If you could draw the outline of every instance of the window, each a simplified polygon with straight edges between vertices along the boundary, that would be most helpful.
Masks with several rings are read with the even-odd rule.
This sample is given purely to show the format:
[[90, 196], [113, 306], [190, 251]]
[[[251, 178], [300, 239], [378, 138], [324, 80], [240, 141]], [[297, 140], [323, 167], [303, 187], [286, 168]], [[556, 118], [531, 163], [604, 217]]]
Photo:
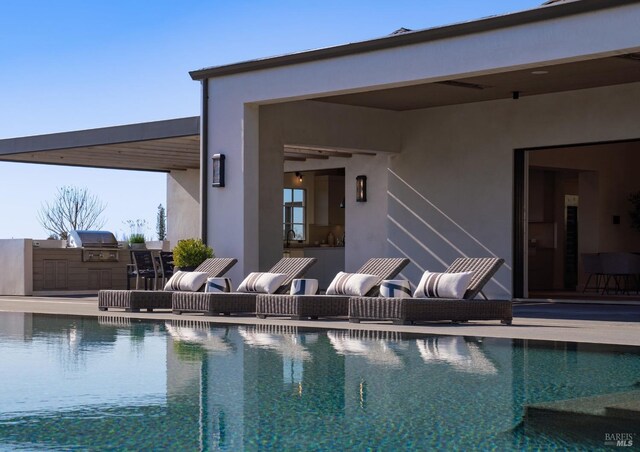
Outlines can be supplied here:
[[287, 234], [289, 234], [289, 240], [305, 240], [305, 206], [306, 190], [302, 189], [284, 188], [283, 215], [283, 240], [287, 240]]

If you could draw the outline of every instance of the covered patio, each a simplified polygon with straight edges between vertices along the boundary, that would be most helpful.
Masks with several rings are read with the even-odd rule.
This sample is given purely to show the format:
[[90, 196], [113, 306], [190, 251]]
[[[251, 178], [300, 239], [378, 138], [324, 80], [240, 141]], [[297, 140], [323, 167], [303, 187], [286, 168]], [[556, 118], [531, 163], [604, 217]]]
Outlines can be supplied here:
[[[167, 174], [167, 212], [168, 240], [174, 244], [180, 239], [200, 236], [200, 118], [196, 116], [168, 120], [50, 134], [4, 139], [0, 140], [0, 161], [114, 169], [163, 172]], [[145, 187], [130, 187], [133, 197], [144, 196]], [[114, 173], [114, 183], [118, 183], [117, 173]]]

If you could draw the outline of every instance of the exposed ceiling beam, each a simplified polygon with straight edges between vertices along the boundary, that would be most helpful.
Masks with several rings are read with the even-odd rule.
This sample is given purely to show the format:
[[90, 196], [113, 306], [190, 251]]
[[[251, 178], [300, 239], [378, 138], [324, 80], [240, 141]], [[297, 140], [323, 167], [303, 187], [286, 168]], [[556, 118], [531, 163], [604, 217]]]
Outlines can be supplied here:
[[320, 159], [324, 160], [329, 159], [329, 156], [325, 155], [312, 154], [308, 153], [300, 152], [302, 153], [289, 152], [285, 152], [285, 157], [289, 156], [294, 157], [299, 157], [303, 156], [303, 158], [316, 159]]
[[330, 153], [340, 153], [360, 155], [366, 155], [373, 156], [377, 153], [372, 151], [367, 151], [359, 149], [338, 147], [322, 146], [311, 145], [297, 144], [288, 144], [284, 146], [285, 150], [289, 151], [294, 149], [297, 151], [320, 151], [327, 152], [327, 155], [332, 155]]

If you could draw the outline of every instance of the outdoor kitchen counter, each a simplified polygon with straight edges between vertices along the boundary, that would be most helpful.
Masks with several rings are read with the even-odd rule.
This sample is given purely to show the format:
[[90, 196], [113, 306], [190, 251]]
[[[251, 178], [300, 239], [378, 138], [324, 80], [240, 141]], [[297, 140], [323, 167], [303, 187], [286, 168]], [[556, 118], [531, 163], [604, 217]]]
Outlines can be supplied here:
[[[96, 291], [102, 289], [126, 289], [127, 275], [127, 266], [130, 262], [130, 255], [129, 250], [120, 249], [112, 250], [89, 250], [81, 248], [74, 248], [34, 247], [32, 259], [33, 283], [33, 294], [39, 294], [76, 291], [80, 293], [88, 291]], [[100, 252], [117, 253], [117, 260], [111, 261], [93, 261], [87, 260], [86, 253], [98, 253]]]

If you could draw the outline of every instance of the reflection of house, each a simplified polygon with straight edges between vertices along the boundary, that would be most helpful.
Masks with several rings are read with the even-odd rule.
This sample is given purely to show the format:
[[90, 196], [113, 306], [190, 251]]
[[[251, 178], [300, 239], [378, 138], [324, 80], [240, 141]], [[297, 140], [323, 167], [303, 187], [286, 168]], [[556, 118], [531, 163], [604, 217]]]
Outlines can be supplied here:
[[[496, 255], [506, 259], [506, 264], [485, 291], [491, 297], [527, 296], [529, 264], [534, 272], [554, 267], [542, 276], [531, 276], [533, 288], [575, 287], [580, 270], [580, 252], [640, 250], [640, 236], [631, 232], [626, 217], [626, 193], [640, 190], [633, 165], [617, 164], [612, 171], [604, 167], [620, 160], [620, 146], [635, 156], [640, 153], [640, 136], [635, 119], [639, 116], [640, 76], [640, 2], [627, 0], [583, 0], [551, 3], [530, 10], [432, 29], [402, 32], [364, 42], [194, 71], [191, 77], [202, 82], [203, 107], [200, 128], [196, 118], [79, 132], [0, 141], [0, 159], [16, 161], [51, 162], [64, 157], [68, 164], [162, 170], [168, 173], [169, 232], [180, 235], [199, 231], [219, 255], [238, 257], [239, 262], [229, 274], [235, 281], [256, 268], [269, 268], [283, 253], [283, 173], [344, 169], [344, 194], [345, 269], [353, 270], [370, 256], [404, 255], [413, 261], [403, 274], [416, 281], [423, 269], [442, 269], [456, 257]], [[211, 157], [218, 153], [226, 154], [225, 187], [212, 186]], [[367, 202], [355, 202], [356, 176], [367, 175]], [[623, 192], [610, 188], [610, 180], [624, 180]], [[324, 229], [335, 223], [325, 213], [319, 216]], [[589, 155], [593, 150], [604, 163], [593, 166]], [[526, 245], [547, 243], [549, 233], [556, 238], [551, 247]], [[537, 153], [544, 148], [560, 159]], [[541, 190], [551, 193], [548, 197], [535, 195]], [[541, 210], [535, 202], [549, 200]], [[152, 158], [167, 152], [168, 158]], [[198, 156], [198, 137], [203, 153]], [[136, 143], [136, 152], [126, 143]], [[538, 215], [546, 209], [553, 215]], [[546, 180], [554, 185], [538, 185]]]

